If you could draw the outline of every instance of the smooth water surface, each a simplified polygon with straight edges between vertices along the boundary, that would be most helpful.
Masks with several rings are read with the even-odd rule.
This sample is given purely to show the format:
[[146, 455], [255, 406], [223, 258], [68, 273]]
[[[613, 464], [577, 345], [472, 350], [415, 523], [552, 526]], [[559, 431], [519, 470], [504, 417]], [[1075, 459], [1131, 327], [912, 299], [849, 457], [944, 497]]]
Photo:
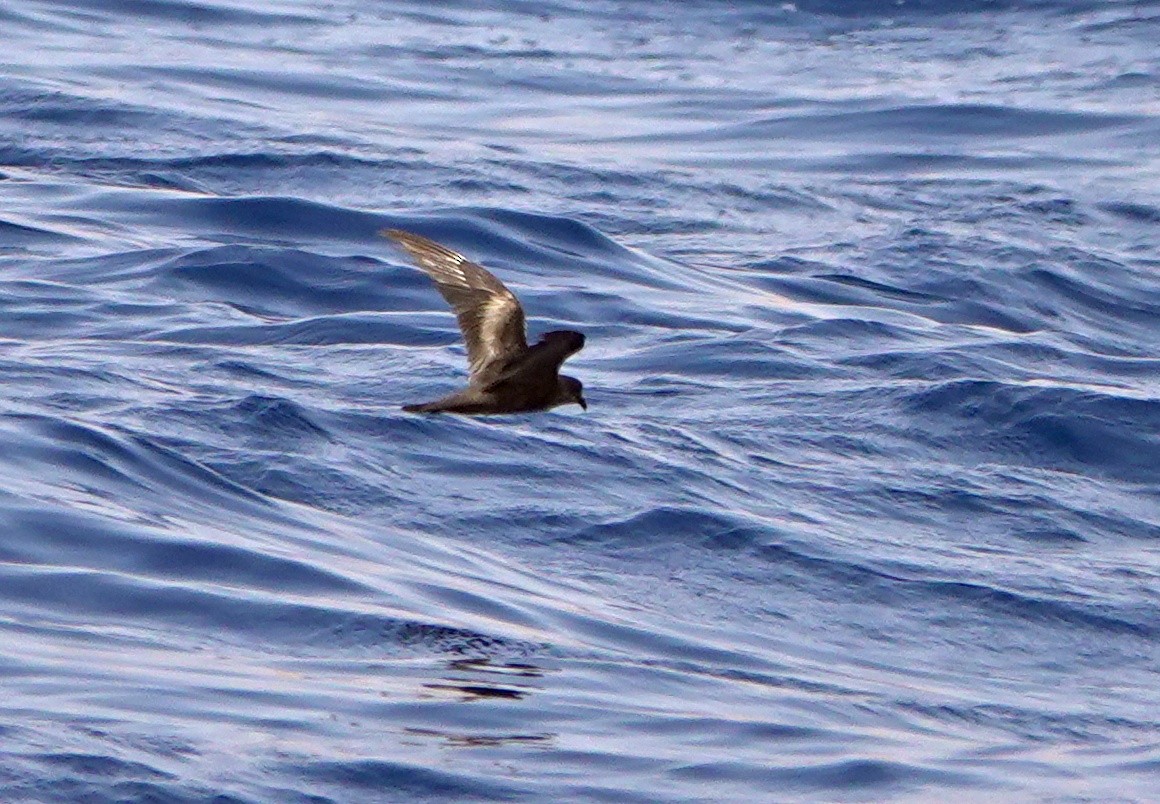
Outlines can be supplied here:
[[[0, 796], [4, 802], [178, 802], [982, 800], [1149, 801], [1160, 787], [1160, 121], [1160, 4], [1153, 2], [573, 2], [368, 3], [357, 0], [13, 0], [0, 8]], [[584, 381], [590, 409], [482, 419], [406, 415], [398, 406], [447, 393], [465, 380], [456, 322], [427, 278], [376, 231], [386, 226], [422, 232], [489, 266], [523, 298], [532, 329], [580, 328], [589, 344], [567, 367]]]

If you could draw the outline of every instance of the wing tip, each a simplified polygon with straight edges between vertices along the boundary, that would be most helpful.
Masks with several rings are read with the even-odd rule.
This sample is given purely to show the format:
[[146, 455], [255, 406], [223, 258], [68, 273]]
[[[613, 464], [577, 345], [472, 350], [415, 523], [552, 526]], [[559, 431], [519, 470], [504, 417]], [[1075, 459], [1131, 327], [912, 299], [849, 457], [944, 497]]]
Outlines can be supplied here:
[[541, 337], [541, 342], [557, 344], [573, 353], [580, 351], [585, 345], [586, 339], [583, 333], [572, 330], [557, 330], [544, 333]]
[[416, 235], [401, 229], [388, 227], [378, 230], [377, 234], [382, 237], [390, 239], [399, 242], [403, 242], [409, 239], [417, 237]]
[[430, 259], [438, 258], [457, 262], [463, 262], [467, 261], [465, 257], [457, 252], [422, 235], [396, 228], [385, 228], [379, 230], [378, 234], [394, 241], [420, 262], [421, 267], [430, 267], [422, 265], [423, 258]]

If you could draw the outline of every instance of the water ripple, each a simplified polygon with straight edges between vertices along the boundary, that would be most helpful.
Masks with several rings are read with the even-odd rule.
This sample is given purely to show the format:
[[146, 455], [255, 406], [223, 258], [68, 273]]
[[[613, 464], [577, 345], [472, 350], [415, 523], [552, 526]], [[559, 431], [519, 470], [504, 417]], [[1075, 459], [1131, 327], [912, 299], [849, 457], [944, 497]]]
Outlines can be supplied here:
[[[0, 10], [10, 43], [0, 70], [0, 532], [0, 799], [11, 800], [308, 802], [382, 800], [749, 801], [779, 799], [1151, 799], [1156, 760], [1160, 505], [1160, 386], [1157, 210], [1156, 3], [920, 0], [899, 5], [840, 0], [665, 6], [567, 0], [442, 5], [162, 0], [14, 1]], [[496, 418], [415, 417], [399, 407], [461, 386], [467, 370], [457, 323], [426, 276], [377, 232], [388, 226], [423, 232], [491, 268], [524, 302], [531, 336], [560, 327], [585, 331], [588, 344], [567, 365], [585, 384], [590, 409]]]

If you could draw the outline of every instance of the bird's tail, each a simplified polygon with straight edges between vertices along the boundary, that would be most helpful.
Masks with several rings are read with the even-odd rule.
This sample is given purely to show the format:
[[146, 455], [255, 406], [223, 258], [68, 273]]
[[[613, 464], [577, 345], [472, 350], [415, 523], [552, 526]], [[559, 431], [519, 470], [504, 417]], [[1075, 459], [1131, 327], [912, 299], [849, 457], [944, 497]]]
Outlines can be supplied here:
[[420, 413], [436, 413], [479, 414], [500, 412], [485, 399], [481, 399], [478, 392], [474, 389], [468, 388], [440, 399], [424, 403], [409, 404], [402, 407], [405, 412]]

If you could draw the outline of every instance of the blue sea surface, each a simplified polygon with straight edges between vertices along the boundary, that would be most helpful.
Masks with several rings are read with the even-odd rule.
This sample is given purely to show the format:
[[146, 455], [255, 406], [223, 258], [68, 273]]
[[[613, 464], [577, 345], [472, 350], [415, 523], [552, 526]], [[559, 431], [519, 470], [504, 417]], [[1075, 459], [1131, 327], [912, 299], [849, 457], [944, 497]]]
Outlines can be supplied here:
[[[1160, 782], [1160, 4], [1157, 0], [756, 2], [236, 0], [9, 0], [0, 10], [0, 802], [787, 801], [1157, 801]], [[423, 233], [488, 266], [524, 300], [531, 334], [568, 327], [588, 337], [566, 370], [584, 381], [589, 407], [507, 417], [414, 416], [399, 409], [462, 387], [467, 367], [455, 319], [427, 277], [377, 231], [387, 226]]]

